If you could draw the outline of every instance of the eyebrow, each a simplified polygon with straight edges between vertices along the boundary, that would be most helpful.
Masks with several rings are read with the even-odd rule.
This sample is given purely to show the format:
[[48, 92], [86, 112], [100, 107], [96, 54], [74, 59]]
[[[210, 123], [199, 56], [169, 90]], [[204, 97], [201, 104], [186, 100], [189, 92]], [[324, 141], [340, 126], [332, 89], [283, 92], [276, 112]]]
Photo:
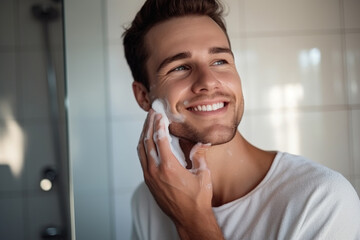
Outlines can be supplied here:
[[[182, 52], [166, 58], [163, 60], [157, 69], [157, 73], [158, 72], [167, 65], [175, 61], [188, 58], [191, 58], [192, 54], [188, 51], [184, 52]], [[211, 54], [227, 53], [234, 57], [233, 53], [230, 48], [217, 47], [213, 47], [209, 49], [208, 53]]]
[[162, 61], [157, 70], [157, 72], [158, 72], [167, 65], [174, 61], [183, 59], [190, 58], [192, 56], [190, 52], [183, 52], [176, 54], [172, 56], [166, 58]]
[[234, 56], [234, 55], [230, 48], [216, 47], [212, 47], [214, 48], [210, 48], [209, 51], [210, 54], [226, 53], [230, 54], [230, 56], [231, 54], [233, 58]]

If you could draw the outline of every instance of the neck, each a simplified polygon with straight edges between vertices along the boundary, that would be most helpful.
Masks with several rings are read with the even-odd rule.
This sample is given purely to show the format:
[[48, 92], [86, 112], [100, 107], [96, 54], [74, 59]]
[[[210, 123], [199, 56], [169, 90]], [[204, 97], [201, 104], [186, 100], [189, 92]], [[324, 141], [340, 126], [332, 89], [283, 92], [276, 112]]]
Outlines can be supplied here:
[[[207, 165], [211, 172], [213, 188], [213, 206], [219, 206], [244, 196], [256, 187], [266, 175], [271, 165], [276, 153], [274, 152], [266, 152], [255, 147], [246, 141], [238, 131], [234, 138], [230, 141], [224, 144], [213, 146], [207, 151], [206, 156]], [[181, 146], [187, 159], [189, 168], [191, 168], [191, 163], [189, 159], [189, 154], [194, 144], [181, 142]]]

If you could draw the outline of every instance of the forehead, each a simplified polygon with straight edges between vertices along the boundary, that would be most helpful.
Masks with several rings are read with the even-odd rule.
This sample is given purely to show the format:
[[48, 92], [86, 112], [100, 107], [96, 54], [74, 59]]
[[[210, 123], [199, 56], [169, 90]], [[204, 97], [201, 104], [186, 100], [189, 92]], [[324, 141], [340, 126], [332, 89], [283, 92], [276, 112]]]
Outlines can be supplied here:
[[177, 17], [158, 24], [151, 28], [145, 37], [145, 42], [149, 57], [153, 61], [158, 60], [160, 61], [168, 56], [181, 52], [186, 51], [192, 52], [211, 47], [229, 47], [228, 39], [219, 25], [208, 16], [185, 16], [183, 17]]

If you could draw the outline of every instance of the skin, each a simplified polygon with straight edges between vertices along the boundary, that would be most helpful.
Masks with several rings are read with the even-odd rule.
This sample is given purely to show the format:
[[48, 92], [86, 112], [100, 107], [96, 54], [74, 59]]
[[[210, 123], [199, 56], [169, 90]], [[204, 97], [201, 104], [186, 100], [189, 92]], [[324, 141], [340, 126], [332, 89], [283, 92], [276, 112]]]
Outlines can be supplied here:
[[[256, 187], [266, 175], [275, 156], [275, 152], [268, 152], [258, 149], [247, 142], [237, 130], [244, 111], [244, 103], [240, 78], [236, 70], [234, 59], [227, 38], [219, 26], [208, 16], [187, 16], [168, 20], [153, 27], [146, 35], [146, 41], [149, 57], [146, 65], [150, 83], [150, 92], [139, 82], [133, 82], [133, 89], [136, 100], [143, 109], [149, 112], [138, 145], [138, 152], [144, 174], [145, 181], [159, 206], [174, 222], [181, 239], [224, 239], [212, 211], [212, 206], [219, 206], [244, 196]], [[172, 122], [169, 127], [171, 133], [179, 138], [182, 149], [188, 161], [191, 153], [194, 166], [188, 166], [192, 171], [183, 168], [172, 154], [167, 138], [147, 138], [164, 129], [160, 115], [151, 110], [151, 103], [157, 98], [166, 99], [172, 114], [184, 116], [185, 122]], [[224, 107], [215, 111], [205, 112], [194, 111], [195, 106], [212, 104], [220, 102], [224, 103]], [[160, 164], [156, 165], [156, 158], [160, 159]]]

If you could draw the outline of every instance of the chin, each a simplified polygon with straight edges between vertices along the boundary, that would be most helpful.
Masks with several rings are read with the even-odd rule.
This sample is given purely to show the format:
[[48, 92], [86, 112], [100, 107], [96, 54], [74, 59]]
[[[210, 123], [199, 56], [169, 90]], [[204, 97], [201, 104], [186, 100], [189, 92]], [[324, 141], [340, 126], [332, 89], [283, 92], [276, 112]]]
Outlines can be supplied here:
[[201, 143], [211, 143], [211, 145], [219, 145], [227, 143], [231, 141], [234, 137], [236, 133], [236, 130], [232, 130], [227, 132], [223, 132], [212, 134], [214, 133], [208, 134], [203, 138], [204, 140], [205, 141]]
[[189, 142], [196, 143], [201, 143], [206, 144], [210, 143], [212, 145], [219, 145], [224, 144], [232, 140], [237, 132], [237, 128], [235, 127], [213, 126], [211, 128], [207, 128], [200, 131], [197, 129], [186, 129], [185, 131], [175, 132], [177, 131], [172, 131], [174, 135], [180, 138]]

